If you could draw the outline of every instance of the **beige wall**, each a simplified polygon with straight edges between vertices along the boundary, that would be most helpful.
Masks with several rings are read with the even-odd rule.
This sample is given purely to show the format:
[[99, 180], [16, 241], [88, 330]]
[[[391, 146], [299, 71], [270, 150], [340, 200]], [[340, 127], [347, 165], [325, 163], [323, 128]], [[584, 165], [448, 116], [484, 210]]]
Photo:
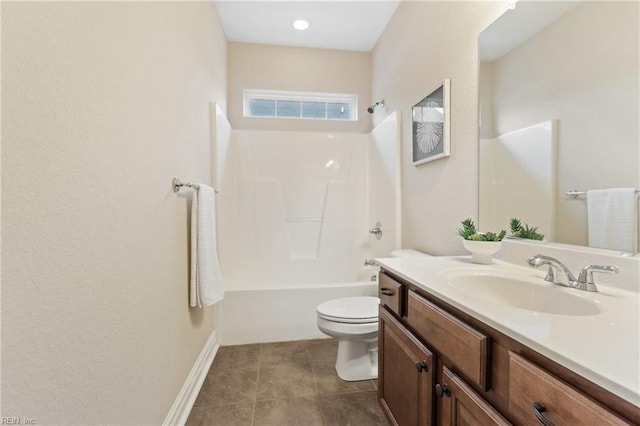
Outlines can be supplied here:
[[[371, 104], [371, 54], [367, 53], [336, 50], [317, 49], [241, 43], [228, 43], [228, 114], [230, 123], [234, 129], [253, 130], [319, 131], [354, 132], [365, 133], [371, 131], [371, 116], [366, 110]], [[354, 93], [358, 95], [358, 122], [289, 119], [243, 118], [243, 89], [255, 89], [336, 93]]]
[[213, 3], [3, 2], [2, 7], [2, 378], [2, 416], [26, 416], [41, 424], [161, 424], [213, 327], [213, 310], [188, 310], [188, 195], [174, 195], [169, 186], [173, 175], [204, 182], [210, 180], [209, 100], [226, 103], [226, 44]]
[[[467, 217], [477, 218], [478, 206], [478, 71], [477, 42], [479, 33], [502, 13], [507, 4], [500, 2], [424, 2], [402, 1], [374, 50], [372, 58], [373, 76], [372, 91], [374, 99], [384, 98], [388, 105], [374, 115], [374, 124], [379, 123], [389, 111], [402, 110], [402, 243], [404, 247], [414, 248], [441, 255], [465, 252], [456, 231], [460, 221]], [[410, 108], [441, 83], [446, 78], [451, 78], [451, 157], [415, 167], [411, 163], [411, 121]]]
[[572, 244], [587, 245], [587, 212], [585, 199], [569, 199], [561, 195], [571, 189], [585, 190], [613, 187], [640, 187], [640, 129], [638, 124], [640, 95], [639, 74], [640, 31], [639, 24], [639, 2], [583, 2], [520, 46], [493, 63], [495, 132], [502, 134], [549, 119], [558, 119], [558, 154], [556, 218], [556, 241]]

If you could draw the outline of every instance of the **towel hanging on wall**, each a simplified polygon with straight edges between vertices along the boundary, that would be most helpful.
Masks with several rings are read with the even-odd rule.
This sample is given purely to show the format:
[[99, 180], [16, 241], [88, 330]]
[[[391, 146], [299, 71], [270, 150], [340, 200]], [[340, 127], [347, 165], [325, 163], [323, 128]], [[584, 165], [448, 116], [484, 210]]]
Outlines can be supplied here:
[[191, 213], [191, 249], [190, 272], [190, 306], [196, 307], [210, 306], [223, 299], [224, 293], [218, 256], [216, 232], [215, 199], [214, 188], [204, 184], [199, 184], [199, 188], [194, 192]]
[[629, 252], [637, 252], [637, 241], [638, 237], [637, 224], [637, 196], [634, 188], [611, 188], [613, 189], [593, 190], [587, 191], [588, 229], [588, 246], [593, 247], [605, 248]]

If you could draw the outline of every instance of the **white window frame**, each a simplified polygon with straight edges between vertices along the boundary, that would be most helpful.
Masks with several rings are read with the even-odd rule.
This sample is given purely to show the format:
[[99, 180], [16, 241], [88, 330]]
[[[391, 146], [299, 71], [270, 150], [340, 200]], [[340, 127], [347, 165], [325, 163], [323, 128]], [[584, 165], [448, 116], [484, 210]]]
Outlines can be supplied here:
[[[243, 89], [243, 116], [250, 118], [287, 119], [321, 120], [338, 121], [344, 122], [349, 121], [357, 121], [358, 117], [358, 96], [354, 94], [323, 93], [317, 92], [305, 92], [285, 91], [250, 89]], [[251, 101], [256, 99], [276, 101], [276, 115], [277, 113], [277, 101], [321, 102], [324, 103], [342, 103], [349, 104], [351, 113], [349, 119], [328, 118], [325, 111], [325, 117], [302, 117], [302, 108], [300, 108], [300, 117], [262, 116], [257, 116], [251, 115], [250, 106]]]

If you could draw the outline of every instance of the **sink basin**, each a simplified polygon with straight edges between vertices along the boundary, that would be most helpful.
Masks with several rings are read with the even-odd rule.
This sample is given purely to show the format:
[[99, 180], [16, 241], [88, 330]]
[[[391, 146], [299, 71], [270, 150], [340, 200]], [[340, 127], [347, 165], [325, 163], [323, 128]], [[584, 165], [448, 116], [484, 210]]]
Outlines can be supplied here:
[[553, 285], [543, 280], [542, 278], [494, 271], [475, 271], [446, 271], [442, 273], [443, 278], [447, 279], [449, 285], [464, 292], [467, 296], [492, 303], [510, 306], [531, 311], [562, 315], [579, 316], [588, 316], [600, 313], [600, 309], [597, 303], [573, 292], [579, 291]]

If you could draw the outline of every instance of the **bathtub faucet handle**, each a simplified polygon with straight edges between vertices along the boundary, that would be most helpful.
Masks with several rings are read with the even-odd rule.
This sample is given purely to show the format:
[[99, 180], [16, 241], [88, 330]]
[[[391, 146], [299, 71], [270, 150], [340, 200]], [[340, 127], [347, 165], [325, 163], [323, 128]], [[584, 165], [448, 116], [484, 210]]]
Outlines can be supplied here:
[[373, 228], [370, 229], [369, 232], [370, 233], [374, 235], [375, 235], [376, 239], [379, 240], [382, 238], [382, 226], [380, 222], [376, 222], [376, 223]]
[[375, 259], [365, 259], [364, 264], [364, 266], [379, 266], [379, 265]]

